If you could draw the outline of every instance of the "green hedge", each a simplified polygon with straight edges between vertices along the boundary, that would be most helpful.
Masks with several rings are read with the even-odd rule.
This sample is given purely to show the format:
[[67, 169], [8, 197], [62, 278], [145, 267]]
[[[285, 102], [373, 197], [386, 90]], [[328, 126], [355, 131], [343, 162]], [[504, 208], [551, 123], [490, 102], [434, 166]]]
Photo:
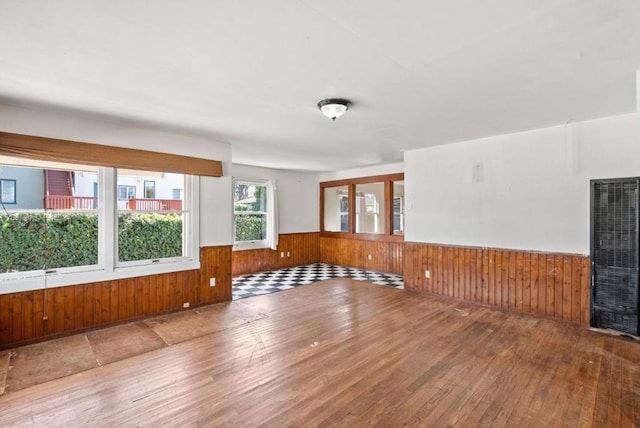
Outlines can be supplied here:
[[[36, 270], [98, 264], [98, 218], [95, 213], [0, 213], [0, 272]], [[120, 216], [119, 231], [119, 248], [120, 260], [125, 261], [178, 256], [182, 254], [182, 220], [178, 214], [149, 214], [127, 213]]]
[[235, 241], [249, 241], [266, 239], [266, 217], [262, 215], [235, 215]]
[[141, 214], [126, 213], [120, 215], [119, 224], [119, 257], [121, 261], [127, 261], [182, 256], [182, 217], [178, 214]]

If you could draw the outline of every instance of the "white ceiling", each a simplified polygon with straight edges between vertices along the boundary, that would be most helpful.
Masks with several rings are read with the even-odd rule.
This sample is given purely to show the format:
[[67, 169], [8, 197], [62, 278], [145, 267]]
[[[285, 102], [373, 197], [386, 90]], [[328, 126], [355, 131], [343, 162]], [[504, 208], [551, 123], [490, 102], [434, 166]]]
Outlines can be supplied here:
[[[0, 0], [0, 101], [71, 109], [206, 135], [233, 146], [233, 162], [286, 169], [333, 170], [400, 160], [405, 150], [635, 111], [635, 70], [640, 68], [640, 0], [395, 0], [272, 0], [268, 1], [158, 0]], [[326, 96], [352, 99], [353, 107], [334, 123], [321, 115], [315, 104]]]

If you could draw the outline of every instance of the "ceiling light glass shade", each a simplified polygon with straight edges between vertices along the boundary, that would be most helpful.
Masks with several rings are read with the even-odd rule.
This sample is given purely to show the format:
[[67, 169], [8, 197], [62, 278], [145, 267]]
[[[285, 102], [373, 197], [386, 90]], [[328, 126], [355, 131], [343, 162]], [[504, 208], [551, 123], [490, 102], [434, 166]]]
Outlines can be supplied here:
[[319, 102], [318, 106], [323, 114], [327, 117], [333, 120], [343, 115], [348, 109], [351, 103], [347, 100], [343, 99], [326, 99]]

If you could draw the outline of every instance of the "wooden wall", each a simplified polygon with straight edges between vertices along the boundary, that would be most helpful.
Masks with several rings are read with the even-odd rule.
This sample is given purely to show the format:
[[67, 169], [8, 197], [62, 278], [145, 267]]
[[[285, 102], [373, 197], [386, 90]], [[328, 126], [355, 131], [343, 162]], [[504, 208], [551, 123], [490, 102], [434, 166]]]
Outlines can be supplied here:
[[[233, 276], [241, 275], [269, 270], [278, 269], [319, 262], [319, 232], [313, 232], [309, 233], [280, 234], [277, 250], [265, 249], [233, 251], [232, 268]], [[280, 257], [282, 252], [284, 252], [284, 257]]]
[[[472, 247], [457, 247], [416, 243], [405, 243], [404, 268], [406, 289], [443, 295], [494, 306], [542, 315], [588, 325], [589, 314], [590, 261], [588, 256]], [[425, 278], [425, 270], [430, 270], [430, 279]]]
[[[266, 249], [233, 251], [232, 272], [234, 276], [274, 269], [278, 269], [320, 262], [400, 274], [403, 274], [403, 242], [397, 240], [393, 242], [322, 237], [316, 232], [311, 233], [281, 234], [277, 250]], [[281, 257], [281, 252], [285, 252], [285, 258]], [[368, 261], [368, 253], [373, 257]], [[291, 257], [286, 257], [288, 251]]]
[[[556, 318], [589, 325], [589, 257], [580, 255], [541, 253], [537, 252], [425, 244], [347, 239], [320, 237], [318, 233], [281, 235], [278, 250], [254, 250], [231, 252], [231, 246], [201, 248], [201, 269], [156, 275], [0, 295], [0, 349], [48, 337], [181, 309], [186, 301], [192, 306], [231, 300], [231, 277], [238, 274], [318, 262], [337, 264], [405, 275], [405, 289], [436, 294]], [[208, 280], [215, 276], [218, 285], [210, 288]], [[425, 278], [424, 270], [430, 270], [430, 279]], [[286, 253], [284, 258], [279, 257], [282, 250]]]
[[[199, 305], [231, 300], [231, 246], [207, 247], [201, 249], [201, 270], [194, 270], [93, 283], [14, 293], [0, 295], [0, 348], [5, 348], [37, 339], [119, 322], [183, 308], [183, 303], [189, 302], [191, 307]], [[216, 287], [210, 287], [208, 280], [212, 277], [216, 277]], [[45, 313], [48, 319], [44, 321]]]
[[[320, 237], [320, 262], [355, 267], [384, 272], [394, 273], [402, 275], [404, 268], [403, 256], [404, 254], [404, 243], [401, 241], [382, 241]], [[368, 259], [368, 254], [371, 254], [371, 260]]]

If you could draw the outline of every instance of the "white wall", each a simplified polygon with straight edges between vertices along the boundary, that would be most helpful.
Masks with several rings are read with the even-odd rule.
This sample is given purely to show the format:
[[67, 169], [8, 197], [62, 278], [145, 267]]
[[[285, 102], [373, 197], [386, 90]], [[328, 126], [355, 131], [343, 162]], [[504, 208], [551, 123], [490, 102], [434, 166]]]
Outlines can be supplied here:
[[200, 236], [201, 246], [233, 245], [234, 240], [233, 231], [233, 197], [232, 177], [228, 175], [219, 178], [209, 177], [201, 177], [200, 182]]
[[[223, 161], [223, 174], [228, 175], [231, 168], [231, 148], [228, 144], [216, 142], [204, 137], [189, 136], [162, 130], [158, 130], [129, 123], [97, 119], [92, 117], [50, 112], [0, 104], [0, 131], [108, 145], [149, 150]], [[201, 181], [200, 226], [201, 246], [231, 245], [233, 241], [230, 218], [232, 208], [231, 193], [231, 179], [203, 177]]]
[[278, 195], [279, 234], [294, 233], [315, 232], [319, 231], [319, 182], [318, 173], [311, 173], [254, 167], [245, 165], [233, 164], [232, 169], [232, 174], [235, 178], [244, 179], [268, 179], [274, 181], [277, 187]]
[[[548, 128], [405, 152], [406, 220], [406, 241], [493, 247], [589, 254], [589, 196], [591, 179], [640, 176], [640, 114], [624, 115]], [[474, 183], [474, 165], [480, 164], [479, 181]]]

